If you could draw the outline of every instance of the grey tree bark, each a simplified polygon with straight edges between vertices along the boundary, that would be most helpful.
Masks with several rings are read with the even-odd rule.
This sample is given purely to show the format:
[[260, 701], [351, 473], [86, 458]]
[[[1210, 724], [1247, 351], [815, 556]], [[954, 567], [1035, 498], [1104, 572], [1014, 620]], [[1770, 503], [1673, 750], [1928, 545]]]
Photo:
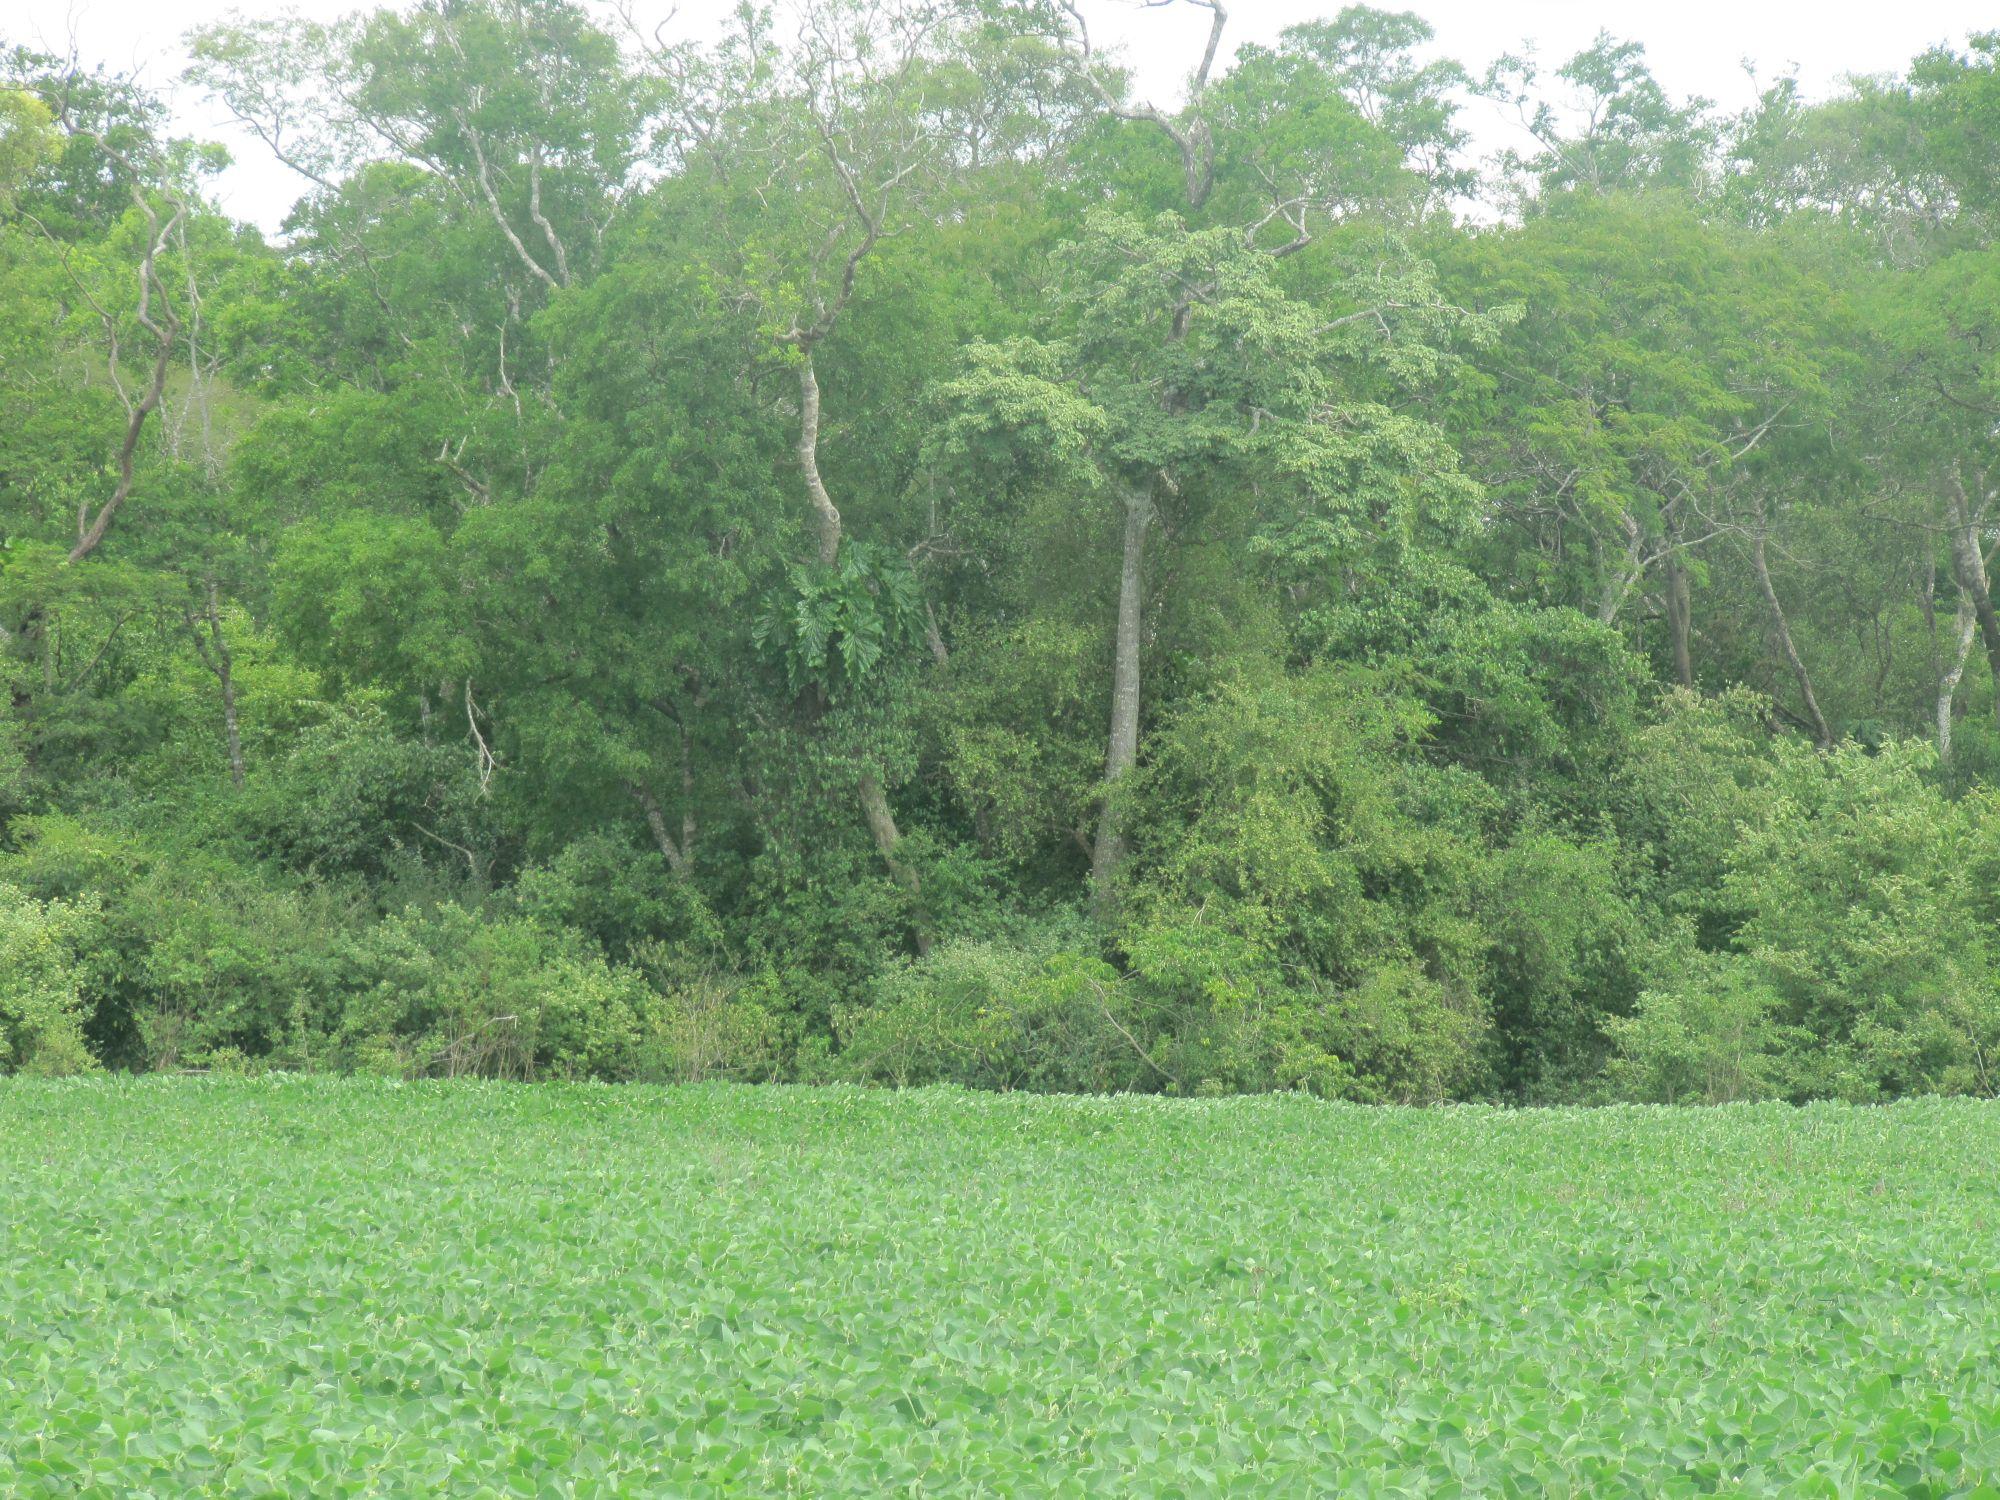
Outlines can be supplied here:
[[921, 881], [916, 871], [898, 853], [901, 837], [879, 777], [871, 770], [863, 773], [859, 782], [859, 794], [864, 814], [879, 853], [891, 875], [918, 904], [913, 929], [913, 937], [919, 956], [927, 956], [931, 949], [930, 916], [921, 906]]
[[670, 830], [662, 807], [649, 784], [641, 780], [629, 783], [629, 789], [640, 804], [657, 846], [674, 874], [684, 880], [692, 874], [692, 810], [684, 811], [682, 837], [678, 842]]
[[79, 505], [76, 541], [66, 560], [73, 564], [84, 560], [102, 543], [112, 521], [134, 489], [137, 448], [147, 419], [161, 404], [181, 324], [157, 271], [157, 262], [184, 210], [176, 204], [172, 217], [163, 225], [136, 187], [133, 193], [155, 230], [139, 268], [140, 297], [135, 317], [154, 342], [154, 354], [145, 389], [136, 402], [129, 399], [117, 373], [118, 350], [115, 329], [109, 320], [113, 383], [126, 404], [126, 424], [116, 460], [117, 477], [111, 494], [92, 516], [86, 505]]
[[828, 567], [836, 562], [842, 534], [842, 519], [825, 486], [817, 461], [821, 414], [821, 396], [811, 348], [806, 347], [800, 367], [800, 422], [797, 453], [809, 500], [815, 514], [819, 562]]
[[1785, 614], [1774, 588], [1767, 563], [1765, 526], [1760, 513], [1752, 538], [1752, 558], [1759, 585], [1771, 618], [1773, 637], [1798, 686], [1818, 744], [1821, 749], [1832, 749], [1833, 735], [1817, 700], [1808, 670], [1796, 646]]
[[[842, 517], [825, 486], [817, 458], [821, 412], [821, 396], [814, 366], [811, 341], [803, 341], [800, 371], [800, 418], [797, 457], [815, 519], [820, 563], [829, 567], [837, 561], [843, 533]], [[899, 855], [901, 835], [878, 774], [871, 768], [862, 773], [857, 787], [863, 815], [877, 848], [890, 875], [918, 903], [912, 933], [920, 957], [931, 951], [930, 918], [921, 906], [921, 880], [915, 868]], [[933, 650], [942, 644], [932, 621]]]
[[1949, 487], [1954, 565], [1959, 587], [1970, 598], [1995, 684], [1995, 720], [2000, 723], [2000, 615], [1996, 615], [1988, 574], [1988, 559], [1982, 551], [1978, 531], [1979, 516], [1975, 514], [1961, 473], [1955, 469], [1951, 475]]
[[1956, 692], [1966, 667], [1977, 631], [1977, 621], [1972, 601], [1962, 590], [1955, 614], [1952, 653], [1939, 675], [1935, 713], [1940, 765], [1949, 765], [1952, 751], [1953, 713]]

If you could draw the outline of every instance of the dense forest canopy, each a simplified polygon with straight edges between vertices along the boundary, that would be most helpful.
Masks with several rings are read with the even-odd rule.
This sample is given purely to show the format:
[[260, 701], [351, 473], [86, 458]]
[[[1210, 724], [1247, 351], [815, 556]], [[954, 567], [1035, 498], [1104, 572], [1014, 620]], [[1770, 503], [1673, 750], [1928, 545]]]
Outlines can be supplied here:
[[[1608, 38], [1552, 71], [1510, 58], [1479, 76], [1432, 57], [1420, 18], [1359, 7], [1230, 54], [1221, 2], [1179, 103], [1138, 99], [1071, 0], [817, 0], [678, 46], [569, 0], [426, 0], [341, 21], [237, 20], [197, 33], [190, 77], [298, 174], [302, 196], [272, 243], [209, 197], [219, 150], [176, 137], [158, 97], [21, 48], [0, 78], [0, 1070], [284, 1066], [520, 1076], [854, 1078], [1042, 1089], [1307, 1090], [1364, 1100], [1847, 1097], [2000, 1089], [2000, 253], [2000, 33], [1811, 102], [1783, 80], [1740, 116], [1667, 95], [1635, 46]], [[1517, 111], [1539, 148], [1475, 165], [1459, 110], [1479, 94]]]

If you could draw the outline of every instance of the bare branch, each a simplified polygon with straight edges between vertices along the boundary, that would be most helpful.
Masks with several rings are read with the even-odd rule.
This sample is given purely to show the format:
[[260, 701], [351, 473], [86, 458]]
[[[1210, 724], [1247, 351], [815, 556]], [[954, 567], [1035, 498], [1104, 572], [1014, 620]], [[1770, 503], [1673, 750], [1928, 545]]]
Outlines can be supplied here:
[[1191, 80], [1187, 112], [1181, 123], [1149, 101], [1133, 106], [1120, 101], [1099, 73], [1096, 53], [1078, 0], [1058, 0], [1059, 10], [1069, 18], [1070, 28], [1054, 39], [1069, 58], [1074, 72], [1098, 99], [1106, 112], [1121, 120], [1149, 123], [1166, 135], [1182, 156], [1186, 202], [1191, 210], [1204, 206], [1213, 187], [1214, 162], [1212, 134], [1199, 106], [1210, 77], [1228, 19], [1222, 0], [1145, 0], [1142, 9], [1161, 9], [1177, 2], [1211, 11], [1213, 19], [1200, 62]]
[[563, 284], [531, 254], [509, 221], [496, 192], [480, 135], [460, 110], [454, 110], [454, 115], [474, 153], [476, 177], [492, 218], [526, 269], [553, 291]]
[[477, 725], [478, 711], [474, 700], [472, 679], [468, 676], [464, 685], [464, 701], [470, 732], [477, 748], [477, 759], [480, 793], [482, 797], [488, 794], [492, 777], [497, 768], [497, 760]]
[[538, 146], [530, 158], [529, 171], [530, 189], [529, 210], [531, 218], [540, 229], [555, 258], [557, 280], [567, 286], [571, 280], [566, 251], [549, 220], [543, 214], [541, 206], [541, 154]]
[[76, 124], [68, 114], [66, 101], [61, 121], [70, 135], [91, 141], [128, 172], [132, 200], [148, 224], [145, 246], [136, 274], [140, 291], [134, 318], [154, 342], [154, 357], [144, 393], [134, 403], [119, 374], [120, 347], [114, 317], [87, 291], [64, 257], [64, 267], [108, 329], [111, 379], [125, 410], [126, 421], [116, 461], [117, 477], [111, 494], [92, 516], [87, 499], [79, 502], [76, 541], [66, 559], [71, 565], [84, 559], [100, 545], [112, 521], [134, 488], [137, 449], [149, 416], [160, 407], [181, 329], [181, 320], [158, 266], [188, 212], [185, 199], [167, 187], [160, 190], [170, 212], [163, 219], [142, 186], [142, 175], [130, 157], [99, 135]]

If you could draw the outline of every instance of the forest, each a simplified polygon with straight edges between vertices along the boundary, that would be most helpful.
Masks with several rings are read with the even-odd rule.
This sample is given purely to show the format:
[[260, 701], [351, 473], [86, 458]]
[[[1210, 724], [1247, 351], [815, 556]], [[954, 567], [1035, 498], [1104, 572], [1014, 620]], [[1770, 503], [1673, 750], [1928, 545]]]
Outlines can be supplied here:
[[[334, 22], [237, 18], [196, 32], [183, 92], [240, 121], [299, 184], [281, 233], [230, 219], [213, 189], [223, 149], [182, 135], [162, 94], [0, 37], [0, 1072], [271, 1071], [619, 1080], [934, 1083], [1034, 1092], [1307, 1093], [1374, 1103], [1865, 1100], [2000, 1091], [2000, 33], [1971, 37], [1818, 99], [1779, 76], [1741, 113], [1669, 94], [1630, 41], [1462, 67], [1416, 15], [1360, 7], [1236, 48], [1222, 0], [1163, 7], [1200, 23], [1179, 92], [1149, 100], [1072, 0], [814, 0], [689, 41], [578, 0], [420, 0]], [[1521, 149], [1481, 154], [1467, 122], [1474, 106], [1517, 121]]]

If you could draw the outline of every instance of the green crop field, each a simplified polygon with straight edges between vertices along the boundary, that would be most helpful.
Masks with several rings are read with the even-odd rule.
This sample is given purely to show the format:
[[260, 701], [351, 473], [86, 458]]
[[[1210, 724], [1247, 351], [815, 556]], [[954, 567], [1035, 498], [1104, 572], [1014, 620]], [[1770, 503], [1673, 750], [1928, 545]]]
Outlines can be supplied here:
[[2000, 1107], [1966, 1102], [1796, 1109], [1389, 1112], [1285, 1098], [1174, 1102], [825, 1090], [156, 1079], [0, 1086], [0, 1495], [429, 1495], [1993, 1495], [2000, 1470]]

